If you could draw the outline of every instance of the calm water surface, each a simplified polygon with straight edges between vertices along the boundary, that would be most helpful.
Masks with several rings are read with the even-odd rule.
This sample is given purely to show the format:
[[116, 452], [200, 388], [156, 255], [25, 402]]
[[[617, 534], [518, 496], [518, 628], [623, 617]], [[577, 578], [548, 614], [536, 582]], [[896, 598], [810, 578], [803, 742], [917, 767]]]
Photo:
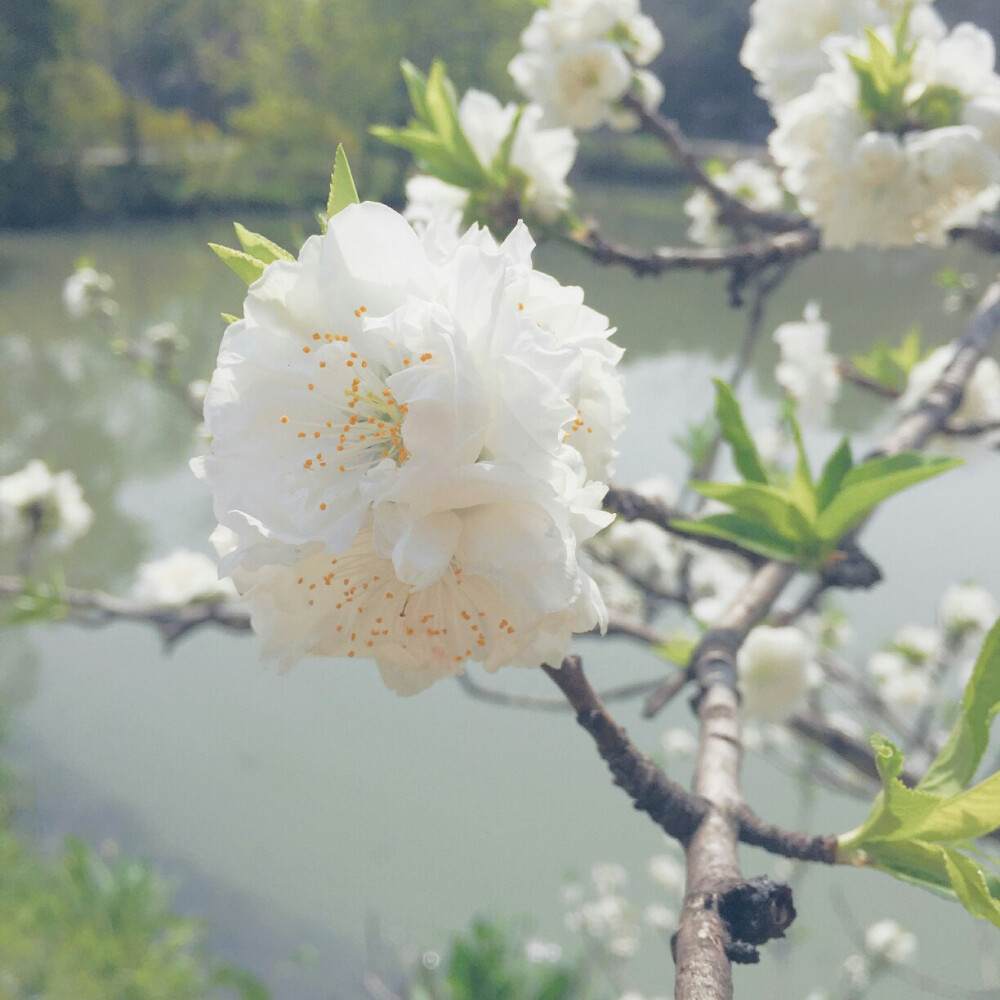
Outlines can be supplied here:
[[[0, 633], [3, 696], [17, 703], [7, 747], [35, 796], [24, 825], [46, 843], [73, 831], [150, 859], [177, 883], [179, 906], [209, 919], [217, 949], [263, 973], [281, 998], [356, 997], [366, 923], [377, 922], [386, 941], [439, 949], [477, 913], [532, 914], [541, 935], [565, 940], [558, 890], [565, 874], [606, 859], [626, 864], [640, 905], [658, 899], [645, 867], [663, 841], [610, 784], [591, 746], [566, 715], [523, 714], [472, 702], [453, 684], [440, 683], [417, 699], [401, 700], [384, 690], [373, 666], [328, 660], [305, 663], [285, 677], [258, 665], [255, 640], [202, 630], [166, 654], [150, 628], [121, 625], [93, 631], [70, 626]], [[239, 312], [241, 285], [204, 249], [206, 241], [231, 241], [226, 221], [208, 220], [97, 231], [0, 236], [0, 474], [36, 456], [76, 472], [97, 515], [95, 527], [63, 560], [70, 582], [125, 592], [138, 563], [182, 546], [206, 550], [212, 523], [208, 495], [185, 468], [197, 446], [190, 414], [111, 356], [98, 330], [65, 318], [60, 285], [82, 255], [115, 277], [128, 330], [170, 319], [190, 340], [183, 362], [189, 377], [208, 376], [221, 332], [220, 311]], [[682, 480], [685, 460], [670, 439], [711, 408], [710, 375], [725, 374], [744, 319], [725, 305], [721, 279], [694, 275], [642, 281], [591, 265], [563, 247], [539, 250], [538, 265], [587, 289], [588, 300], [618, 325], [631, 414], [616, 478], [626, 483], [660, 471]], [[1000, 593], [996, 462], [981, 460], [892, 502], [870, 528], [870, 549], [888, 577], [877, 592], [842, 602], [855, 619], [862, 653], [907, 621], [930, 623], [943, 585], [973, 576]], [[861, 925], [886, 915], [901, 916], [921, 937], [921, 964], [943, 979], [973, 983], [962, 958], [982, 929], [955, 907], [867, 874], [810, 871], [797, 894], [801, 920], [789, 954], [772, 947], [760, 970], [736, 971], [739, 997], [797, 997], [831, 982], [851, 945], [851, 929], [831, 913], [832, 893], [843, 892]], [[961, 317], [945, 315], [932, 275], [944, 264], [988, 277], [991, 262], [960, 246], [945, 253], [826, 254], [800, 267], [774, 300], [766, 328], [799, 316], [809, 298], [821, 301], [838, 354], [862, 350], [881, 334], [896, 340], [914, 323], [940, 343], [960, 329]], [[623, 190], [592, 205], [616, 234], [643, 246], [679, 238], [678, 203]], [[795, 783], [753, 757], [747, 763], [747, 795], [764, 815], [790, 824], [801, 823], [803, 804]], [[609, 684], [656, 674], [655, 659], [623, 642], [579, 642], [595, 683]], [[746, 387], [750, 418], [762, 425], [776, 409], [775, 348], [766, 341]], [[846, 388], [832, 428], [809, 437], [821, 455], [841, 431], [864, 432], [880, 411]], [[860, 820], [864, 806], [822, 795], [808, 807], [808, 823], [816, 831], [847, 829]], [[647, 933], [636, 967], [647, 992], [666, 994], [673, 975], [667, 951]], [[641, 747], [655, 753], [663, 727], [690, 724], [686, 707], [677, 704], [664, 721], [642, 722], [633, 707], [619, 713]], [[511, 671], [489, 680], [503, 689], [548, 693], [544, 676]], [[292, 219], [247, 220], [282, 243], [297, 243], [306, 231]], [[747, 873], [769, 871], [770, 858], [748, 851]], [[899, 982], [880, 986], [875, 995], [898, 995]]]

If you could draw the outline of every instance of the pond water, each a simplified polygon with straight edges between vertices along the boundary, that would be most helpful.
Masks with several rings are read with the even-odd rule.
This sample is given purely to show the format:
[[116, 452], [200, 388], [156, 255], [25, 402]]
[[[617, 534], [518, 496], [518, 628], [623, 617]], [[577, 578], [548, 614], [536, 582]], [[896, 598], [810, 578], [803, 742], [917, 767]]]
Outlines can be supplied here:
[[[558, 890], [565, 875], [606, 859], [628, 868], [637, 904], [658, 899], [645, 867], [663, 840], [609, 783], [603, 766], [568, 715], [519, 712], [471, 701], [456, 685], [442, 682], [415, 700], [388, 694], [371, 664], [309, 661], [285, 676], [259, 665], [255, 639], [203, 629], [165, 653], [152, 629], [134, 624], [96, 630], [64, 626], [0, 632], [4, 695], [15, 704], [6, 748], [33, 795], [22, 824], [47, 844], [71, 831], [151, 860], [178, 885], [178, 907], [207, 918], [218, 951], [259, 971], [283, 1000], [359, 996], [367, 926], [391, 945], [439, 949], [476, 914], [530, 914], [540, 936], [567, 942]], [[114, 276], [127, 330], [170, 319], [190, 341], [182, 362], [190, 378], [208, 375], [221, 333], [220, 311], [239, 312], [241, 285], [205, 248], [206, 241], [229, 242], [228, 223], [215, 219], [0, 237], [0, 475], [36, 456], [76, 472], [97, 515], [93, 530], [62, 560], [70, 583], [126, 592], [137, 564], [181, 546], [208, 550], [210, 499], [185, 466], [198, 447], [191, 414], [112, 355], [97, 329], [65, 318], [60, 285], [82, 255]], [[710, 375], [726, 375], [744, 318], [726, 306], [722, 278], [688, 274], [644, 281], [590, 264], [568, 248], [547, 246], [537, 252], [538, 266], [587, 289], [588, 300], [618, 325], [631, 418], [622, 442], [618, 481], [626, 483], [660, 472], [681, 481], [686, 461], [671, 439], [711, 409]], [[983, 458], [892, 502], [868, 529], [869, 547], [887, 578], [871, 595], [842, 599], [857, 628], [859, 657], [907, 621], [930, 623], [944, 584], [972, 576], [1000, 594], [996, 501], [1000, 479], [996, 460]], [[810, 870], [797, 891], [800, 922], [787, 948], [771, 948], [759, 969], [737, 970], [738, 997], [805, 996], [813, 987], [832, 986], [854, 931], [835, 915], [838, 892], [862, 927], [884, 915], [900, 916], [921, 938], [921, 965], [948, 982], [982, 985], [963, 954], [990, 934], [957, 908], [872, 874]], [[944, 265], [987, 279], [996, 263], [961, 245], [943, 253], [825, 254], [802, 265], [773, 299], [766, 333], [817, 298], [833, 327], [833, 350], [846, 355], [919, 324], [929, 342], [942, 343], [961, 328], [962, 316], [945, 313], [933, 275]], [[796, 783], [752, 756], [746, 767], [747, 797], [765, 817], [825, 832], [853, 827], [865, 805], [823, 793], [804, 804]], [[611, 232], [645, 246], [681, 238], [678, 200], [624, 189], [588, 202]], [[656, 659], [626, 642], [583, 640], [578, 643], [596, 685], [657, 675]], [[879, 406], [847, 388], [829, 429], [809, 434], [810, 447], [822, 455], [842, 430], [864, 434], [878, 418]], [[744, 391], [752, 422], [772, 420], [780, 396], [772, 374], [777, 351], [763, 342]], [[673, 975], [668, 950], [647, 931], [636, 965], [639, 986], [666, 995]], [[651, 723], [630, 706], [617, 713], [641, 747], [654, 753], [664, 727], [692, 724], [685, 704]], [[276, 217], [244, 220], [286, 245], [298, 242], [309, 223]], [[551, 693], [540, 673], [504, 672], [488, 681], [503, 690]], [[747, 851], [747, 873], [772, 871], [772, 859]], [[901, 984], [887, 981], [873, 995], [894, 996]]]

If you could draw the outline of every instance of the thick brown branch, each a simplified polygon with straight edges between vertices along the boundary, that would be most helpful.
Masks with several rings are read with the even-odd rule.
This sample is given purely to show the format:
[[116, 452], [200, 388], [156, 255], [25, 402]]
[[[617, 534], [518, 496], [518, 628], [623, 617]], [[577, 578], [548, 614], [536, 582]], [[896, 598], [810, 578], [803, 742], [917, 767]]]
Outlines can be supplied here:
[[734, 812], [739, 824], [739, 837], [742, 842], [763, 848], [771, 853], [799, 860], [832, 864], [836, 863], [837, 841], [836, 836], [813, 836], [795, 831], [787, 831], [763, 820], [743, 803]]
[[579, 657], [569, 655], [558, 669], [544, 664], [543, 669], [559, 688], [577, 713], [577, 721], [592, 737], [602, 758], [608, 765], [614, 780], [630, 797], [635, 808], [647, 813], [667, 834], [685, 844], [706, 813], [705, 804], [669, 778], [634, 746], [623, 729], [612, 719], [585, 677]]

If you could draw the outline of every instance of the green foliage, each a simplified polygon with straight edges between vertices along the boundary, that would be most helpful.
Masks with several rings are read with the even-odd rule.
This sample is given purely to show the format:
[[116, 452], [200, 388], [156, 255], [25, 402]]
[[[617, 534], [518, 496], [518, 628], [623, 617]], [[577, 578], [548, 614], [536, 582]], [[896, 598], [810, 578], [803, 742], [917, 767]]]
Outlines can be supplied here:
[[25, 579], [23, 593], [10, 602], [12, 610], [4, 616], [0, 624], [12, 626], [34, 624], [55, 621], [65, 616], [66, 606], [64, 595], [65, 581], [61, 573], [57, 572], [49, 582]]
[[244, 281], [249, 285], [260, 277], [266, 266], [264, 262], [248, 253], [230, 248], [217, 244], [209, 243], [209, 247]]
[[867, 355], [856, 355], [851, 359], [854, 366], [863, 374], [894, 391], [902, 391], [905, 387], [907, 378], [914, 367], [931, 352], [922, 349], [920, 331], [916, 327], [907, 333], [898, 347], [892, 348], [884, 341], [880, 340]]
[[0, 767], [0, 967], [3, 971], [2, 997], [6, 1000], [71, 998], [75, 1000], [203, 1000], [238, 997], [248, 1000], [267, 1000], [269, 994], [263, 984], [248, 972], [215, 961], [206, 954], [202, 929], [198, 922], [171, 914], [164, 885], [144, 866], [128, 860], [108, 864], [81, 842], [71, 840], [56, 858], [45, 862], [31, 852], [10, 828], [15, 787], [6, 768]]
[[873, 459], [855, 467], [848, 441], [844, 439], [825, 464], [818, 481], [813, 478], [799, 428], [792, 414], [787, 417], [798, 450], [795, 470], [786, 484], [776, 474], [769, 474], [742, 417], [741, 410], [729, 386], [717, 379], [716, 413], [722, 437], [731, 448], [735, 464], [744, 480], [738, 484], [692, 481], [690, 486], [706, 497], [729, 505], [733, 512], [713, 515], [694, 521], [678, 521], [677, 526], [696, 533], [729, 540], [766, 557], [788, 561], [811, 569], [823, 567], [835, 554], [838, 542], [889, 496], [959, 465], [959, 460], [931, 457], [914, 452]]
[[968, 788], [986, 750], [991, 722], [1000, 708], [1000, 621], [987, 636], [964, 694], [961, 714], [948, 741], [915, 789], [901, 782], [903, 755], [893, 744], [880, 736], [873, 739], [882, 788], [867, 819], [859, 828], [838, 838], [842, 859], [861, 862], [960, 901], [971, 914], [1000, 926], [1000, 882], [976, 861], [971, 841], [1000, 828], [1000, 771]]
[[942, 85], [931, 86], [914, 96], [911, 86], [912, 64], [917, 43], [910, 41], [910, 4], [894, 28], [892, 49], [885, 44], [874, 29], [866, 28], [869, 51], [868, 59], [851, 53], [847, 55], [859, 82], [859, 109], [876, 131], [901, 134], [913, 129], [929, 129], [959, 124], [966, 99], [958, 90]]
[[523, 936], [497, 922], [480, 919], [474, 922], [466, 935], [453, 940], [448, 961], [435, 971], [421, 967], [410, 995], [415, 1000], [576, 1000], [584, 995], [584, 978], [582, 965], [562, 962], [530, 963], [525, 955]]
[[334, 169], [332, 173], [326, 211], [327, 220], [332, 217], [350, 204], [359, 204], [360, 201], [343, 145], [339, 144], [337, 148]]

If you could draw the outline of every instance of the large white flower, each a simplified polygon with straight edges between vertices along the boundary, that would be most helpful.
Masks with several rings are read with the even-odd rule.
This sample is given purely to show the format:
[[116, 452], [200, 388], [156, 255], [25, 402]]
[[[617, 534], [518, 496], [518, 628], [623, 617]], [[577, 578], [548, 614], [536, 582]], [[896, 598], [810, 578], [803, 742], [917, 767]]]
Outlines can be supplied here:
[[[751, 26], [742, 46], [740, 60], [756, 78], [758, 94], [773, 105], [783, 104], [808, 91], [820, 75], [830, 69], [830, 51], [842, 46], [845, 37], [860, 35], [865, 27], [877, 27], [894, 24], [904, 12], [905, 0], [812, 0], [805, 4], [798, 0], [755, 0], [750, 9]], [[939, 39], [945, 32], [944, 26], [929, 0], [919, 0], [911, 14], [911, 30], [914, 34]]]
[[235, 589], [229, 577], [220, 579], [216, 562], [203, 553], [179, 549], [162, 558], [142, 564], [139, 568], [132, 592], [133, 599], [139, 603], [151, 606], [180, 606], [197, 601], [206, 602], [224, 600], [236, 596]]
[[73, 473], [67, 470], [54, 475], [43, 461], [35, 459], [31, 461], [20, 471], [0, 479], [0, 536], [7, 540], [21, 541], [36, 537], [44, 538], [54, 549], [65, 549], [88, 530], [93, 520], [93, 511], [84, 500], [82, 491]]
[[[511, 150], [510, 164], [524, 176], [524, 191], [518, 207], [526, 218], [536, 217], [543, 222], [553, 222], [567, 209], [572, 193], [565, 179], [575, 160], [578, 142], [569, 128], [542, 128], [541, 123], [544, 113], [540, 106], [529, 104], [522, 112]], [[515, 119], [518, 107], [513, 104], [502, 105], [492, 94], [470, 89], [459, 104], [458, 113], [461, 126], [480, 163], [487, 168], [493, 163]], [[470, 192], [427, 175], [415, 175], [406, 185], [408, 204], [404, 214], [413, 222], [424, 224], [443, 216], [457, 230], [468, 202]]]
[[[724, 191], [742, 200], [752, 208], [765, 211], [773, 211], [781, 208], [783, 200], [783, 191], [774, 170], [754, 160], [743, 159], [733, 163], [727, 170], [712, 177], [715, 184]], [[702, 245], [717, 246], [726, 242], [726, 232], [718, 223], [719, 210], [717, 204], [703, 188], [698, 188], [684, 203], [684, 211], [692, 221], [687, 233], [691, 240]]]
[[582, 293], [531, 269], [531, 239], [522, 225], [501, 245], [475, 227], [452, 249], [426, 248], [402, 217], [380, 204], [348, 207], [331, 220], [327, 234], [307, 240], [296, 262], [273, 262], [249, 291], [242, 320], [227, 329], [205, 406], [213, 451], [196, 465], [213, 490], [217, 519], [236, 534], [223, 564], [249, 602], [254, 622], [269, 651], [289, 665], [304, 655], [373, 656], [390, 687], [409, 694], [460, 670], [470, 657], [493, 669], [509, 663], [559, 663], [573, 632], [604, 625], [605, 610], [596, 586], [577, 560], [577, 546], [611, 520], [600, 507], [625, 411], [606, 319], [582, 304]]
[[[896, 131], [877, 131], [861, 108], [858, 77], [847, 58], [846, 47], [834, 53], [832, 70], [820, 76], [808, 92], [775, 109], [778, 126], [768, 141], [774, 159], [783, 169], [784, 186], [798, 197], [802, 211], [822, 227], [826, 246], [846, 247], [867, 243], [884, 247], [924, 242], [940, 246], [953, 226], [971, 224], [1000, 201], [1000, 78], [994, 72], [993, 43], [986, 33], [970, 25], [960, 25], [940, 41], [918, 35], [908, 91], [917, 97], [936, 88], [948, 88], [951, 98], [934, 106], [951, 123], [925, 129], [919, 122]], [[864, 43], [856, 43], [853, 52], [866, 55]]]
[[663, 98], [662, 86], [650, 72], [636, 69], [649, 63], [659, 52], [663, 41], [653, 21], [640, 12], [638, 0], [551, 0], [549, 7], [536, 11], [521, 37], [523, 49], [509, 64], [509, 71], [520, 91], [545, 109], [546, 121], [581, 129], [593, 129], [605, 123], [622, 130], [636, 127], [635, 116], [620, 107], [619, 102], [631, 88], [646, 108], [654, 109]]
[[825, 421], [831, 405], [839, 395], [841, 380], [838, 371], [836, 357], [827, 350], [830, 330], [829, 324], [822, 320], [818, 303], [810, 301], [804, 311], [803, 320], [781, 324], [774, 332], [773, 338], [780, 348], [780, 359], [775, 371], [776, 380], [796, 402], [803, 422], [817, 424]]

